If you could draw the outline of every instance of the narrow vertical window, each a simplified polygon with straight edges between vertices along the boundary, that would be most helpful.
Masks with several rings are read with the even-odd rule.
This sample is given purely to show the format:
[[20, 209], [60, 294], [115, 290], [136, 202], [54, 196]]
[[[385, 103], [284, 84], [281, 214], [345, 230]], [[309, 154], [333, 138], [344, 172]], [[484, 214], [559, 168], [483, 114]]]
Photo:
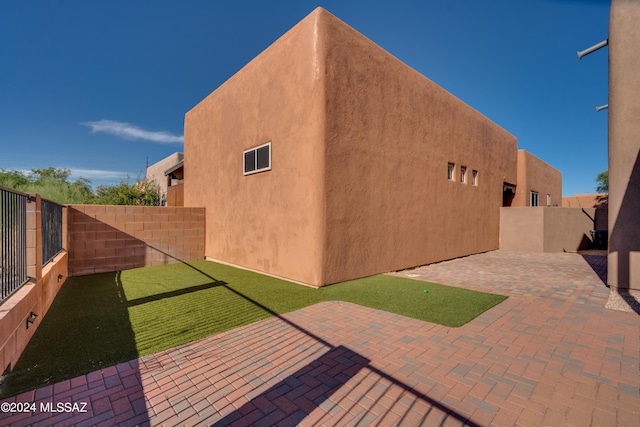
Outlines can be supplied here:
[[537, 192], [533, 191], [531, 191], [530, 196], [530, 206], [534, 207], [535, 206], [539, 206], [539, 197]]
[[547, 194], [547, 206], [550, 207], [551, 205], [551, 198], [550, 194]]
[[478, 172], [476, 170], [472, 170], [472, 185], [477, 186], [478, 184], [478, 180], [477, 182], [478, 176]]
[[466, 173], [467, 169], [465, 166], [461, 166], [460, 171], [460, 182], [462, 183], [466, 183]]
[[271, 169], [271, 142], [270, 142], [243, 152], [244, 160], [244, 175], [247, 175], [259, 172], [266, 171]]
[[455, 172], [455, 164], [451, 163], [448, 163], [448, 180], [452, 181], [454, 180]]

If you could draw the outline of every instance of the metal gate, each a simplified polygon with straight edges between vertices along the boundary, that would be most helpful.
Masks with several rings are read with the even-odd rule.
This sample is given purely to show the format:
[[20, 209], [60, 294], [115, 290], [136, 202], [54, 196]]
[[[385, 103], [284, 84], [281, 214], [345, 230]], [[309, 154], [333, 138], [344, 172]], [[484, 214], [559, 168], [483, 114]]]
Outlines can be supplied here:
[[1, 288], [0, 303], [16, 290], [28, 281], [27, 270], [26, 205], [29, 198], [26, 194], [0, 187], [0, 257], [1, 261], [0, 272], [0, 282]]

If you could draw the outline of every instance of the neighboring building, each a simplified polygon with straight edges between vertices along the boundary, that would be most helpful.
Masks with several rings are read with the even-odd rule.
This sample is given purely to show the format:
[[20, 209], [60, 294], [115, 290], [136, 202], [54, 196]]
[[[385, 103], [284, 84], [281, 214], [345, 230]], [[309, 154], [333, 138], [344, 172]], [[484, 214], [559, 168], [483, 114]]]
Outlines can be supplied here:
[[638, 49], [640, 45], [640, 3], [636, 0], [611, 0], [609, 31], [609, 99], [608, 103], [609, 125], [608, 145], [609, 159], [609, 191], [608, 196], [609, 230], [608, 283], [612, 288], [632, 289], [640, 290], [640, 122], [640, 57]]
[[560, 206], [562, 202], [562, 177], [561, 172], [524, 150], [518, 150], [517, 177], [517, 189], [512, 206]]
[[161, 191], [162, 195], [163, 204], [167, 204], [168, 187], [178, 184], [174, 181], [172, 181], [172, 176], [167, 176], [166, 172], [176, 167], [177, 165], [182, 163], [184, 158], [184, 154], [180, 152], [176, 152], [152, 165], [147, 167], [146, 174], [146, 179], [155, 183], [158, 185]]
[[184, 205], [184, 188], [183, 184], [184, 180], [184, 160], [180, 160], [177, 164], [165, 171], [165, 175], [167, 178], [167, 206], [177, 207]]
[[571, 196], [566, 196], [562, 197], [562, 207], [571, 208], [597, 208], [606, 207], [607, 203], [608, 195], [604, 193], [602, 194], [578, 194]]
[[[538, 192], [541, 206], [549, 193], [553, 205], [561, 201], [561, 173], [518, 148], [515, 137], [434, 83], [413, 70], [322, 8], [318, 8], [187, 113], [185, 119], [185, 206], [206, 206], [206, 258], [317, 286], [498, 249], [500, 206], [529, 206], [531, 199], [518, 194], [522, 182], [525, 193]], [[521, 163], [526, 170], [519, 174]]]

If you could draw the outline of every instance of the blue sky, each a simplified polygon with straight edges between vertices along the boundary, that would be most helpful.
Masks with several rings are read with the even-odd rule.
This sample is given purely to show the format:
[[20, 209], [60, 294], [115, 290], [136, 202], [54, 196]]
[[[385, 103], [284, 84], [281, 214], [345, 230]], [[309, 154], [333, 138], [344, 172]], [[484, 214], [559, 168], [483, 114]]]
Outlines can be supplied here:
[[95, 185], [114, 184], [129, 175], [131, 183], [144, 172], [147, 156], [150, 164], [182, 149], [184, 114], [319, 5], [323, 7], [367, 37], [516, 136], [519, 145], [563, 172], [563, 195], [594, 192], [596, 174], [607, 168], [607, 111], [595, 112], [595, 106], [607, 104], [607, 47], [578, 61], [575, 52], [608, 38], [609, 0], [471, 0], [323, 1], [176, 1], [29, 1], [9, 0], [0, 2], [0, 168], [26, 170], [51, 166], [72, 169], [72, 177], [85, 176]]

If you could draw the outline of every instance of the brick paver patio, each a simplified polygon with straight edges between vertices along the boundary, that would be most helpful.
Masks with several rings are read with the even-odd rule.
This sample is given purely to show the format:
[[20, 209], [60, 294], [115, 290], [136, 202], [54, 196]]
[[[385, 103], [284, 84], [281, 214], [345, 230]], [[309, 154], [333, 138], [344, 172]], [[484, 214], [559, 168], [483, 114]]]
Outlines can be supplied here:
[[[640, 426], [640, 318], [637, 314], [604, 309], [609, 291], [598, 277], [605, 263], [576, 254], [529, 254], [495, 251], [396, 274], [510, 295], [509, 299], [461, 328], [450, 328], [341, 302], [323, 303], [67, 381], [10, 398], [2, 403], [36, 403], [36, 411], [19, 414], [0, 414], [0, 424], [24, 425], [257, 425], [361, 425], [578, 426]], [[86, 403], [86, 412], [50, 412], [46, 403]]]

